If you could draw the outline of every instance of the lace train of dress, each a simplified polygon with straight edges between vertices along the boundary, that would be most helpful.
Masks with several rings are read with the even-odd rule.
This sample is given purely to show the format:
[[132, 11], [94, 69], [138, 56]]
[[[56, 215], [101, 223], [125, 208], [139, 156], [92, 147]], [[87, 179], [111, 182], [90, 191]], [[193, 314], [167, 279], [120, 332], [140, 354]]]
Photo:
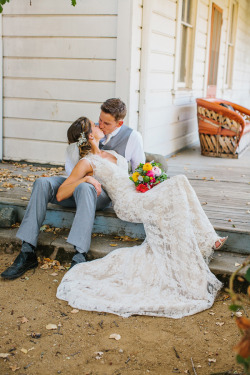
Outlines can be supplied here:
[[71, 307], [91, 311], [99, 311], [112, 313], [126, 317], [136, 314], [179, 318], [202, 311], [212, 306], [217, 292], [221, 287], [221, 283], [210, 271], [207, 264], [212, 252], [212, 247], [218, 237], [202, 208], [196, 194], [185, 176], [179, 175], [167, 180], [145, 193], [140, 193], [135, 190], [134, 185], [128, 178], [127, 166], [124, 162], [124, 158], [113, 152], [117, 159], [117, 165], [96, 155], [90, 155], [86, 157], [92, 165], [94, 170], [94, 176], [100, 181], [112, 200], [115, 212], [120, 219], [132, 222], [143, 222], [146, 234], [146, 239], [141, 245], [130, 248], [117, 249], [113, 251], [104, 258], [77, 265], [67, 272], [57, 290], [57, 297], [68, 302]]

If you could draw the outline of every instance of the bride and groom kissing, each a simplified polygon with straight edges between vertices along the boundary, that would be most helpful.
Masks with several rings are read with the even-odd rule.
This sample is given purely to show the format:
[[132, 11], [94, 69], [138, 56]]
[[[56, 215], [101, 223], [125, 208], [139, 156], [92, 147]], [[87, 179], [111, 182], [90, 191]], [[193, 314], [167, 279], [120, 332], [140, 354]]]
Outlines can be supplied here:
[[[20, 253], [11, 265], [0, 275], [5, 279], [15, 279], [30, 269], [38, 266], [35, 250], [40, 228], [44, 220], [48, 202], [76, 208], [76, 212], [67, 241], [73, 245], [76, 251], [69, 270], [58, 287], [57, 297], [67, 301], [71, 306], [85, 310], [110, 312], [124, 316], [135, 314], [165, 316], [176, 318], [196, 313], [210, 307], [221, 284], [209, 270], [207, 262], [214, 248], [219, 249], [226, 240], [219, 238], [205, 214], [194, 191], [185, 176], [175, 176], [144, 194], [136, 192], [133, 183], [129, 180], [127, 162], [131, 162], [132, 170], [145, 161], [141, 135], [123, 124], [123, 120], [126, 115], [126, 106], [119, 98], [107, 99], [102, 105], [98, 126], [85, 117], [81, 117], [72, 124], [68, 130], [69, 143], [65, 168], [69, 177], [45, 177], [36, 179], [29, 203], [17, 235], [23, 241]], [[144, 223], [146, 238], [142, 245], [131, 248], [117, 249], [104, 258], [86, 263], [86, 255], [90, 247], [91, 235], [96, 210], [103, 209], [109, 205], [111, 198], [117, 217], [127, 221]]]

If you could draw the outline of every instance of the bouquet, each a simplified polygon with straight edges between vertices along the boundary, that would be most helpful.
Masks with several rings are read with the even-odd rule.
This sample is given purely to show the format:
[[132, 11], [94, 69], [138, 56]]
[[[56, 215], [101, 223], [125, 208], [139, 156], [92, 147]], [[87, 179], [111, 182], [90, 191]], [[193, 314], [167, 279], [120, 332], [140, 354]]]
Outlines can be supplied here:
[[155, 163], [153, 160], [152, 162], [148, 162], [144, 164], [141, 163], [135, 170], [135, 171], [131, 177], [128, 177], [135, 183], [136, 189], [137, 191], [143, 193], [149, 190], [160, 183], [167, 179], [167, 174], [160, 168], [161, 164], [159, 163]]

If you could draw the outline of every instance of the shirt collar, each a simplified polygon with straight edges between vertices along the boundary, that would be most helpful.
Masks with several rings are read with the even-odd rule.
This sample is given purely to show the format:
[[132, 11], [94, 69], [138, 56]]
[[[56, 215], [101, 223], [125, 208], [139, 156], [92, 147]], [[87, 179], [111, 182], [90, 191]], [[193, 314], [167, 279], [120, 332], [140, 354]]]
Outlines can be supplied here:
[[118, 134], [118, 133], [121, 129], [121, 127], [119, 127], [116, 129], [111, 133], [109, 134], [113, 137]]

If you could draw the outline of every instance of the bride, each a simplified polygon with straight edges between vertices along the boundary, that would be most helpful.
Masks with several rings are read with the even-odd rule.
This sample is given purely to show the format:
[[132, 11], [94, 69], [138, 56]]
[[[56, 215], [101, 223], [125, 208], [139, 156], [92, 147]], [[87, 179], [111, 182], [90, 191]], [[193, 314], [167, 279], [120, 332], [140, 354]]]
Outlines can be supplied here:
[[111, 198], [115, 212], [120, 219], [127, 221], [144, 224], [146, 235], [145, 241], [141, 245], [128, 248], [116, 249], [105, 257], [90, 262], [77, 264], [65, 274], [57, 291], [57, 298], [67, 301], [69, 305], [75, 308], [91, 311], [107, 312], [127, 317], [134, 314], [178, 318], [197, 313], [211, 307], [218, 291], [222, 284], [210, 271], [207, 264], [214, 250], [221, 247], [226, 239], [220, 239], [216, 233], [203, 210], [193, 189], [184, 175], [175, 176], [163, 182], [145, 193], [137, 192], [133, 183], [129, 178], [127, 163], [125, 159], [113, 151], [103, 151], [99, 149], [99, 141], [104, 136], [100, 128], [84, 117], [81, 151], [85, 150], [85, 156], [77, 164], [70, 175], [60, 187], [57, 194], [58, 202], [71, 196], [78, 185], [82, 183], [92, 183], [91, 176], [98, 180]]

